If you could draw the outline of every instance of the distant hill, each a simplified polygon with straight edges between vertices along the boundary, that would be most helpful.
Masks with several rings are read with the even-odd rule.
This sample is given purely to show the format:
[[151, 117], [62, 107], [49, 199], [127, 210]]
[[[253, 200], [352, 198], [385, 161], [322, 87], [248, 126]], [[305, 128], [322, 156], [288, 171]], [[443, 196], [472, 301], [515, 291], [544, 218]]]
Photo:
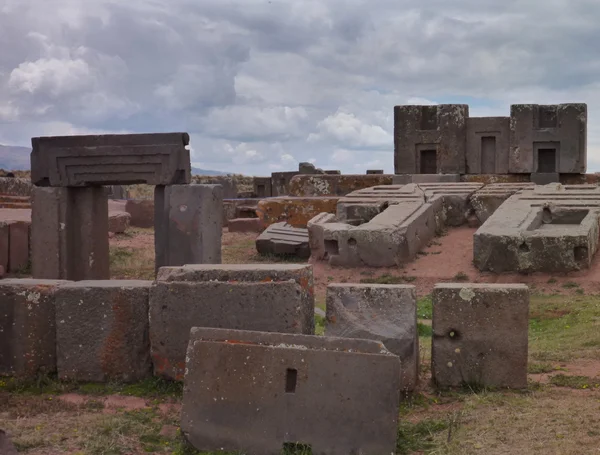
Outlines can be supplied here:
[[[31, 149], [27, 147], [15, 146], [10, 146], [0, 145], [0, 169], [9, 170], [30, 170], [30, 155]], [[226, 175], [226, 173], [213, 170], [208, 170], [192, 167], [192, 175]]]

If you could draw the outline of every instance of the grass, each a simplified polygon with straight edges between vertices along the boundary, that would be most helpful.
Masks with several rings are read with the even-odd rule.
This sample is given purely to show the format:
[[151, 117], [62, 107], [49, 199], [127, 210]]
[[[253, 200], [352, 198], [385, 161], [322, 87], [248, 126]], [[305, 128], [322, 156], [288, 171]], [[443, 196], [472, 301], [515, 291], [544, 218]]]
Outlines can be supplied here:
[[458, 282], [464, 282], [469, 280], [469, 278], [467, 274], [461, 271], [462, 272], [458, 272], [452, 279]]
[[401, 420], [399, 424], [396, 453], [399, 455], [408, 455], [417, 452], [421, 452], [430, 450], [436, 448], [436, 435], [449, 429], [449, 425], [447, 421], [435, 419], [426, 419], [415, 423]]
[[600, 387], [600, 378], [592, 378], [585, 376], [573, 376], [562, 374], [558, 374], [550, 377], [550, 383], [556, 386], [560, 387], [564, 387], [576, 389], [596, 389]]
[[563, 284], [562, 287], [566, 289], [578, 288], [579, 286], [580, 285], [574, 282], [567, 282]]
[[419, 319], [423, 319], [432, 320], [432, 300], [431, 295], [427, 295], [417, 300], [417, 316]]
[[136, 234], [146, 241], [139, 247], [134, 248], [115, 245], [114, 243], [110, 245], [109, 256], [111, 276], [115, 279], [138, 279], [153, 280], [155, 276], [154, 263], [155, 265], [155, 257], [152, 230], [138, 228], [125, 234], [118, 235], [117, 238], [124, 239]]

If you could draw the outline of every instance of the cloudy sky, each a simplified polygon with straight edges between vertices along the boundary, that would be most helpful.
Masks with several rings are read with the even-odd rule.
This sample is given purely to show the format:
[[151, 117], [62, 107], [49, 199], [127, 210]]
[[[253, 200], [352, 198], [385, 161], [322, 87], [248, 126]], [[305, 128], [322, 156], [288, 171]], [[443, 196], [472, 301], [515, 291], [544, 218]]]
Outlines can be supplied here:
[[508, 115], [511, 103], [587, 102], [589, 111], [588, 142], [588, 170], [600, 170], [600, 81], [600, 1], [594, 0], [93, 0], [0, 0], [0, 144], [29, 145], [31, 136], [119, 132], [189, 131], [194, 165], [208, 169], [259, 175], [296, 168], [299, 161], [313, 161], [319, 167], [362, 173], [369, 167], [393, 172], [393, 106], [398, 104], [469, 103], [472, 116]]

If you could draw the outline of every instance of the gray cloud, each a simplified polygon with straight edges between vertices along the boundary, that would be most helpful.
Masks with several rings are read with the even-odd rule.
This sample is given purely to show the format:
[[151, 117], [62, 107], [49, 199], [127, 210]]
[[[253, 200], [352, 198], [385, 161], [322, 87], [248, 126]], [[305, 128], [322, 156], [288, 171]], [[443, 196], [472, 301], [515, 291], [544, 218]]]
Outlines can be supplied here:
[[593, 124], [600, 111], [600, 52], [598, 48], [600, 4], [592, 0], [509, 0], [501, 2], [493, 0], [424, 0], [418, 3], [406, 0], [308, 0], [300, 2], [289, 0], [174, 0], [168, 1], [64, 0], [57, 2], [28, 2], [6, 0], [0, 10], [0, 143], [26, 145], [32, 135], [183, 130], [191, 132], [194, 161], [207, 168], [266, 175], [274, 170], [293, 168], [298, 161], [314, 160], [318, 166], [362, 173], [367, 168], [393, 169], [393, 105], [411, 102], [470, 102], [472, 115], [507, 115], [510, 103], [587, 101], [589, 108], [589, 164], [600, 163], [600, 132]]

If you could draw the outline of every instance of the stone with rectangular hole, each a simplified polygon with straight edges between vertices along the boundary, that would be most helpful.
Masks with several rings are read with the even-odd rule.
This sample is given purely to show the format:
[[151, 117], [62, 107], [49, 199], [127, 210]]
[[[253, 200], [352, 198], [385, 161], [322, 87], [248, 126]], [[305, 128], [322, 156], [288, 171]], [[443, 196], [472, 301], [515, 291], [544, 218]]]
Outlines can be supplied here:
[[478, 230], [474, 236], [474, 264], [480, 271], [505, 272], [566, 272], [589, 268], [593, 257], [598, 248], [600, 205], [600, 189], [594, 185], [563, 185], [555, 183], [523, 190], [512, 196], [497, 209]]
[[155, 374], [172, 379], [182, 380], [185, 367], [185, 350], [188, 342], [190, 329], [195, 326], [265, 331], [272, 332], [313, 334], [314, 330], [314, 296], [312, 270], [311, 266], [293, 265], [223, 265], [219, 266], [197, 265], [161, 268], [150, 294], [150, 340]]
[[157, 133], [155, 134], [135, 134], [113, 135], [43, 137], [32, 138], [31, 168], [32, 182], [40, 186], [72, 187], [144, 183], [154, 185], [190, 184], [191, 176], [190, 154], [186, 147], [189, 143], [188, 133]]
[[279, 455], [285, 445], [300, 444], [310, 447], [313, 454], [345, 455], [352, 454], [394, 454], [396, 447], [399, 395], [400, 361], [378, 341], [202, 328], [192, 328], [188, 348], [181, 425], [184, 436], [196, 448], [203, 451], [225, 451], [267, 455]]
[[325, 332], [326, 336], [377, 340], [383, 342], [388, 350], [399, 357], [401, 362], [401, 390], [406, 391], [414, 390], [418, 382], [419, 358], [416, 297], [415, 286], [409, 285], [347, 284], [331, 284], [327, 287], [326, 310], [327, 323]]
[[464, 386], [523, 388], [527, 387], [528, 334], [529, 318], [529, 290], [525, 284], [466, 284], [449, 283], [435, 285], [432, 296], [433, 306], [432, 377], [437, 386], [442, 388]]
[[50, 374], [56, 371], [55, 298], [57, 287], [68, 282], [56, 280], [6, 279], [0, 281], [0, 376], [5, 375], [30, 378], [34, 378], [40, 374]]
[[102, 382], [113, 380], [131, 382], [142, 380], [151, 375], [151, 368], [148, 331], [148, 298], [151, 282], [134, 280], [92, 280], [66, 284], [59, 288], [56, 294], [56, 321], [57, 365], [59, 378], [68, 380]]

